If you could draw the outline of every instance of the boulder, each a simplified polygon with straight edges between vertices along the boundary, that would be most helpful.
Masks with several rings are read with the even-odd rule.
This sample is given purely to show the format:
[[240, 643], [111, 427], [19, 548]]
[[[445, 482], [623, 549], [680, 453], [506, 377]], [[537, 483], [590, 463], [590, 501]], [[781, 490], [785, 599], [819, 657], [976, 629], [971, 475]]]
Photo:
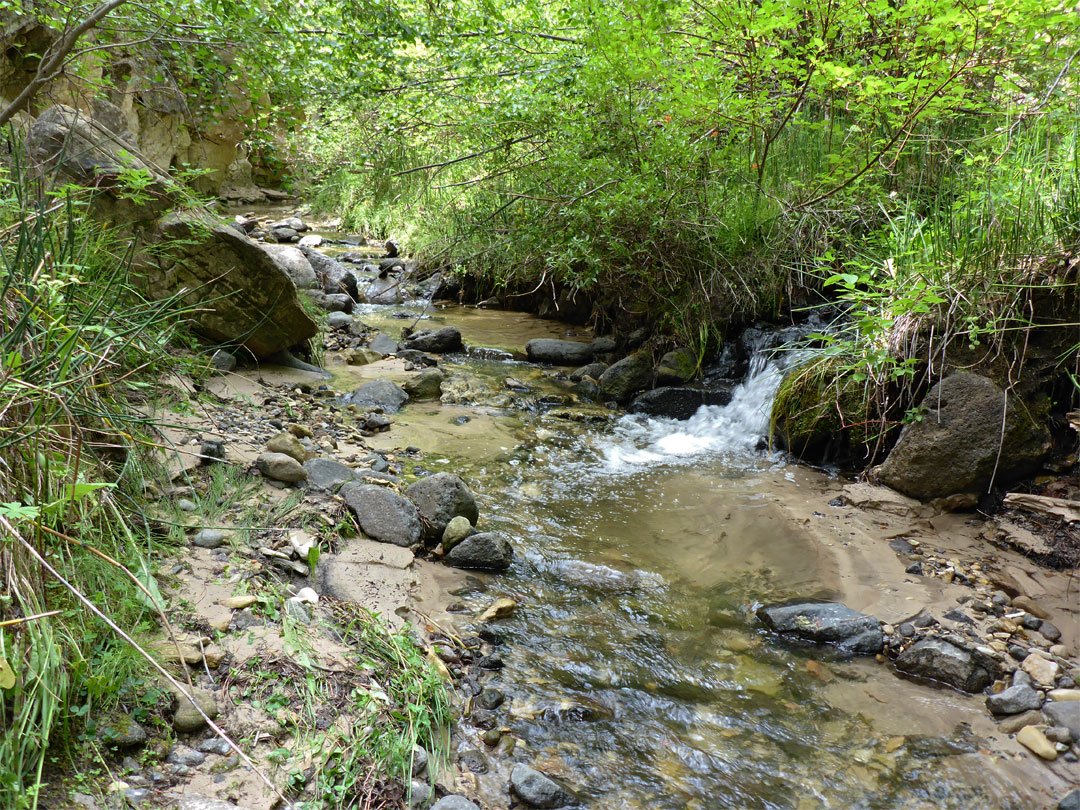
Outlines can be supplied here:
[[318, 327], [304, 310], [290, 275], [254, 241], [230, 227], [221, 225], [210, 217], [187, 213], [172, 213], [159, 220], [152, 234], [147, 235], [148, 246], [136, 256], [133, 269], [138, 284], [151, 299], [178, 297], [179, 303], [194, 308], [189, 317], [192, 327], [198, 332], [217, 342], [242, 345], [257, 358], [264, 358], [303, 343], [317, 333]]
[[628, 401], [634, 393], [647, 387], [652, 382], [653, 370], [647, 353], [639, 352], [628, 356], [609, 367], [598, 379], [599, 388], [603, 395], [620, 403]]
[[290, 216], [270, 224], [270, 229], [289, 229], [298, 233], [310, 230], [310, 227], [297, 216]]
[[321, 283], [323, 292], [330, 294], [347, 294], [356, 302], [363, 303], [364, 299], [359, 293], [357, 278], [352, 270], [339, 262], [326, 256], [318, 251], [303, 245], [302, 239], [299, 249], [307, 259]]
[[906, 674], [940, 682], [970, 693], [979, 692], [988, 686], [993, 678], [984, 661], [977, 657], [970, 651], [942, 638], [927, 638], [917, 642], [906, 649], [898, 656], [895, 663], [897, 670]]
[[409, 399], [408, 393], [398, 385], [388, 380], [379, 379], [364, 383], [344, 398], [344, 403], [355, 405], [363, 409], [381, 408], [384, 413], [396, 413]]
[[419, 351], [437, 354], [460, 351], [463, 347], [460, 331], [454, 327], [448, 326], [437, 329], [425, 330], [414, 333], [403, 342], [406, 348]]
[[555, 781], [532, 768], [520, 763], [514, 766], [511, 772], [510, 781], [514, 793], [529, 807], [542, 808], [559, 808], [571, 803], [573, 799], [572, 795]]
[[365, 365], [377, 362], [383, 358], [383, 355], [366, 348], [356, 348], [348, 351], [344, 356], [346, 363], [350, 365]]
[[545, 363], [562, 366], [581, 366], [591, 361], [593, 356], [593, 349], [591, 344], [556, 339], [539, 338], [528, 341], [526, 345], [527, 358], [532, 362]]
[[593, 362], [574, 370], [569, 376], [572, 381], [579, 382], [588, 377], [594, 379], [598, 379], [609, 366], [601, 362]]
[[351, 330], [355, 319], [349, 313], [341, 312], [332, 312], [327, 316], [326, 321], [327, 327], [332, 330]]
[[369, 282], [364, 293], [369, 302], [377, 304], [395, 304], [402, 303], [404, 299], [402, 284], [399, 279], [387, 277], [378, 277]]
[[377, 541], [407, 547], [419, 542], [421, 535], [421, 525], [417, 510], [413, 503], [395, 492], [384, 487], [372, 485], [360, 485], [350, 483], [341, 487], [340, 494], [348, 507], [356, 516], [362, 530], [368, 536]]
[[656, 380], [659, 385], [683, 385], [696, 375], [698, 366], [698, 356], [688, 348], [679, 348], [664, 354], [656, 368]]
[[303, 466], [307, 474], [308, 486], [313, 490], [329, 492], [335, 492], [344, 484], [354, 480], [355, 476], [353, 469], [338, 461], [327, 458], [314, 458], [304, 462]]
[[331, 313], [337, 312], [352, 313], [356, 302], [348, 295], [344, 293], [329, 294], [319, 290], [307, 290], [303, 292], [311, 302], [322, 310]]
[[731, 399], [731, 392], [726, 390], [713, 390], [682, 387], [660, 387], [644, 393], [636, 397], [627, 409], [630, 414], [640, 414], [652, 417], [663, 417], [681, 420], [690, 419], [702, 405], [727, 405]]
[[766, 606], [759, 609], [756, 615], [770, 630], [805, 641], [834, 645], [846, 653], [857, 654], [878, 654], [883, 648], [883, 634], [877, 619], [857, 612], [840, 603], [804, 601], [795, 601]]
[[513, 558], [513, 550], [508, 538], [503, 534], [495, 532], [486, 532], [471, 535], [455, 545], [444, 557], [446, 563], [457, 568], [501, 571], [509, 567]]
[[459, 516], [465, 517], [473, 526], [477, 522], [479, 514], [473, 493], [460, 477], [452, 473], [438, 473], [421, 479], [408, 488], [406, 494], [416, 506], [424, 525], [424, 534], [427, 539], [434, 540], [439, 539], [452, 519]]
[[419, 400], [438, 399], [441, 394], [441, 385], [446, 376], [444, 372], [437, 368], [431, 368], [420, 372], [406, 381], [403, 388], [412, 400]]
[[272, 244], [263, 244], [262, 249], [272, 257], [278, 264], [284, 268], [298, 289], [316, 289], [320, 286], [313, 268], [305, 254], [299, 249], [288, 245]]
[[[992, 481], [1004, 483], [1034, 471], [1049, 449], [1050, 437], [1045, 422], [1010, 395], [1006, 411], [1006, 395], [993, 381], [970, 372], [954, 372], [930, 389], [920, 407], [922, 418], [905, 426], [895, 446], [878, 469], [881, 482], [910, 496], [926, 500], [961, 492], [984, 493]], [[1002, 432], [1003, 412], [1006, 416]]]

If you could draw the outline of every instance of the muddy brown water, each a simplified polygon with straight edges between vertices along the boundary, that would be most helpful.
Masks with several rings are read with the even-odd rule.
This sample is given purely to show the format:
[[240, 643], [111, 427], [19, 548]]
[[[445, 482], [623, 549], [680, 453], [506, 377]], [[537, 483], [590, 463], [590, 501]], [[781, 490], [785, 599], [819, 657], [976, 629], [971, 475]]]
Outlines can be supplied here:
[[[502, 530], [512, 537], [518, 559], [505, 575], [480, 577], [453, 598], [465, 608], [454, 620], [464, 630], [495, 597], [511, 596], [520, 608], [498, 626], [507, 641], [496, 650], [506, 665], [486, 682], [508, 694], [499, 722], [518, 742], [508, 758], [486, 748], [465, 719], [455, 735], [455, 751], [482, 750], [491, 770], [477, 779], [476, 793], [493, 807], [504, 807], [510, 762], [525, 761], [574, 787], [590, 808], [690, 808], [949, 808], [1015, 810], [1051, 805], [1009, 756], [990, 753], [980, 734], [990, 728], [978, 699], [900, 680], [873, 660], [833, 661], [822, 651], [790, 647], [765, 633], [752, 616], [757, 604], [791, 596], [832, 598], [841, 595], [835, 558], [777, 506], [796, 469], [757, 448], [753, 414], [713, 409], [691, 425], [584, 414], [539, 405], [539, 394], [568, 393], [569, 385], [520, 360], [525, 342], [532, 337], [589, 337], [525, 314], [421, 304], [362, 307], [361, 319], [397, 338], [408, 311], [422, 326], [458, 325], [467, 344], [500, 350], [520, 359], [443, 358], [444, 368], [486, 382], [494, 394], [506, 394], [499, 382], [510, 375], [534, 389], [507, 407], [411, 403], [398, 415], [391, 431], [371, 441], [379, 449], [422, 447], [424, 470], [458, 472], [478, 494], [481, 528]], [[365, 379], [405, 376], [398, 365], [343, 367], [330, 357], [334, 388], [344, 392]], [[828, 477], [799, 469], [800, 481], [826, 488]], [[761, 411], [768, 399], [742, 404]]]

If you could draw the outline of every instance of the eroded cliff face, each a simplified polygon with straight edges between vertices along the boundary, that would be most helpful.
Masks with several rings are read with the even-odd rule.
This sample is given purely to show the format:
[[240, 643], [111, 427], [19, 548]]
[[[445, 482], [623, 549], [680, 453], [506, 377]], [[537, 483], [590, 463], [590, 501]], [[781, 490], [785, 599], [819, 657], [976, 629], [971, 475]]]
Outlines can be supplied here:
[[[185, 89], [178, 84], [173, 71], [149, 57], [137, 57], [104, 49], [82, 57], [65, 73], [44, 87], [12, 121], [24, 133], [41, 113], [58, 103], [101, 117], [103, 101], [116, 106], [122, 119], [112, 129], [123, 130], [144, 158], [163, 172], [190, 170], [204, 173], [192, 182], [199, 191], [237, 202], [263, 202], [268, 196], [263, 186], [278, 186], [278, 178], [252, 169], [249, 144], [245, 143], [246, 122], [253, 110], [247, 89], [232, 83], [219, 88], [210, 113], [192, 107]], [[14, 100], [35, 74], [41, 54], [56, 40], [57, 32], [37, 22], [9, 14], [0, 18], [0, 108]]]

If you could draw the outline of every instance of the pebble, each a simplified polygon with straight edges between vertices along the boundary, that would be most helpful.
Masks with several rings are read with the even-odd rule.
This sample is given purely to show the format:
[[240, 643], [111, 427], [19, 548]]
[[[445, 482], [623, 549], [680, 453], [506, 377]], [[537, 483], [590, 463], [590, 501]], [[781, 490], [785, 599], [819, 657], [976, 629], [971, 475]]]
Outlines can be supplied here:
[[502, 737], [501, 732], [496, 729], [490, 729], [482, 733], [481, 738], [485, 745], [492, 747], [497, 746]]
[[1036, 653], [1031, 653], [1023, 660], [1022, 669], [1030, 675], [1035, 682], [1045, 686], [1054, 686], [1060, 672], [1060, 665]]
[[219, 602], [220, 605], [233, 610], [241, 610], [251, 606], [258, 600], [254, 595], [239, 595], [224, 599]]
[[179, 510], [190, 513], [198, 511], [198, 506], [193, 501], [183, 498], [177, 501], [176, 505]]
[[186, 767], [196, 767], [202, 764], [206, 758], [205, 754], [194, 750], [186, 746], [176, 746], [170, 752], [167, 757], [165, 762], [175, 765], [182, 765]]
[[1072, 688], [1066, 689], [1053, 689], [1048, 692], [1048, 697], [1057, 702], [1071, 702], [1080, 701], [1080, 689]]
[[1021, 729], [1016, 736], [1017, 741], [1041, 758], [1050, 761], [1057, 759], [1058, 752], [1055, 746], [1038, 727], [1030, 725]]
[[217, 548], [223, 545], [227, 538], [227, 533], [214, 529], [203, 529], [196, 534], [192, 539], [192, 544], [199, 547], [211, 549]]
[[224, 739], [215, 736], [202, 741], [198, 747], [198, 751], [207, 754], [214, 754], [222, 756], [228, 756], [232, 750], [230, 746]]

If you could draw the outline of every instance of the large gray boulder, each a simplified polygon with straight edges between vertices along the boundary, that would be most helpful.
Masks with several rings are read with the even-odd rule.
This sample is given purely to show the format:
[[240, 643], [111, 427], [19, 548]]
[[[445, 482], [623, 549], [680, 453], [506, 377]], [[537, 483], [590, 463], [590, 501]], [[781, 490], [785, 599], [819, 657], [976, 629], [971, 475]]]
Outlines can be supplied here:
[[366, 299], [358, 290], [358, 279], [354, 271], [343, 264], [326, 256], [313, 248], [301, 245], [299, 249], [307, 259], [321, 283], [323, 291], [328, 294], [336, 294], [341, 293], [349, 295], [353, 300], [359, 303], [364, 303]]
[[545, 363], [563, 366], [583, 366], [592, 360], [594, 352], [592, 344], [557, 339], [537, 338], [527, 342], [526, 347], [527, 358], [532, 362]]
[[463, 346], [460, 332], [456, 327], [449, 326], [436, 329], [422, 330], [405, 339], [404, 344], [406, 348], [436, 354], [460, 351]]
[[598, 380], [600, 390], [605, 397], [622, 403], [630, 399], [632, 395], [650, 385], [653, 375], [653, 370], [648, 353], [638, 352], [620, 360], [603, 372]]
[[883, 634], [877, 619], [853, 610], [840, 603], [796, 601], [762, 607], [757, 612], [758, 618], [770, 629], [783, 635], [814, 643], [823, 643], [833, 645], [845, 652], [853, 654], [877, 654], [883, 650]]
[[313, 268], [307, 257], [299, 248], [288, 245], [270, 244], [263, 244], [262, 249], [268, 254], [281, 266], [285, 269], [298, 289], [315, 289], [320, 286]]
[[917, 677], [940, 682], [970, 693], [979, 692], [993, 681], [988, 662], [971, 651], [942, 638], [928, 638], [919, 641], [904, 650], [895, 661], [896, 668], [901, 672]]
[[317, 333], [317, 325], [305, 312], [298, 298], [296, 287], [288, 273], [255, 242], [235, 229], [220, 224], [211, 217], [192, 213], [173, 212], [160, 219], [146, 237], [148, 245], [136, 257], [133, 269], [137, 283], [148, 297], [156, 300], [177, 297], [180, 304], [191, 308], [190, 323], [194, 330], [217, 342], [241, 345], [257, 358], [264, 358], [302, 343]]
[[1006, 394], [992, 380], [969, 372], [954, 372], [930, 389], [920, 407], [923, 418], [904, 427], [895, 446], [878, 470], [881, 482], [907, 495], [922, 499], [931, 499], [961, 492], [980, 493], [986, 491], [992, 480], [1005, 482], [1035, 471], [1050, 447], [1049, 433], [1043, 420], [1026, 409], [1016, 397], [1010, 396], [1006, 405]]
[[345, 404], [353, 404], [365, 409], [376, 408], [381, 408], [384, 413], [396, 413], [409, 399], [409, 395], [403, 388], [388, 380], [379, 379], [364, 383], [344, 398]]
[[475, 525], [479, 514], [473, 493], [460, 477], [452, 473], [438, 473], [421, 479], [408, 488], [406, 494], [416, 506], [424, 525], [424, 534], [427, 539], [435, 540], [441, 537], [447, 526], [454, 517], [462, 516], [468, 519], [471, 524]]
[[348, 508], [354, 513], [364, 534], [377, 541], [407, 547], [419, 542], [421, 535], [421, 524], [415, 507], [410, 501], [393, 491], [381, 486], [347, 483], [338, 491]]

